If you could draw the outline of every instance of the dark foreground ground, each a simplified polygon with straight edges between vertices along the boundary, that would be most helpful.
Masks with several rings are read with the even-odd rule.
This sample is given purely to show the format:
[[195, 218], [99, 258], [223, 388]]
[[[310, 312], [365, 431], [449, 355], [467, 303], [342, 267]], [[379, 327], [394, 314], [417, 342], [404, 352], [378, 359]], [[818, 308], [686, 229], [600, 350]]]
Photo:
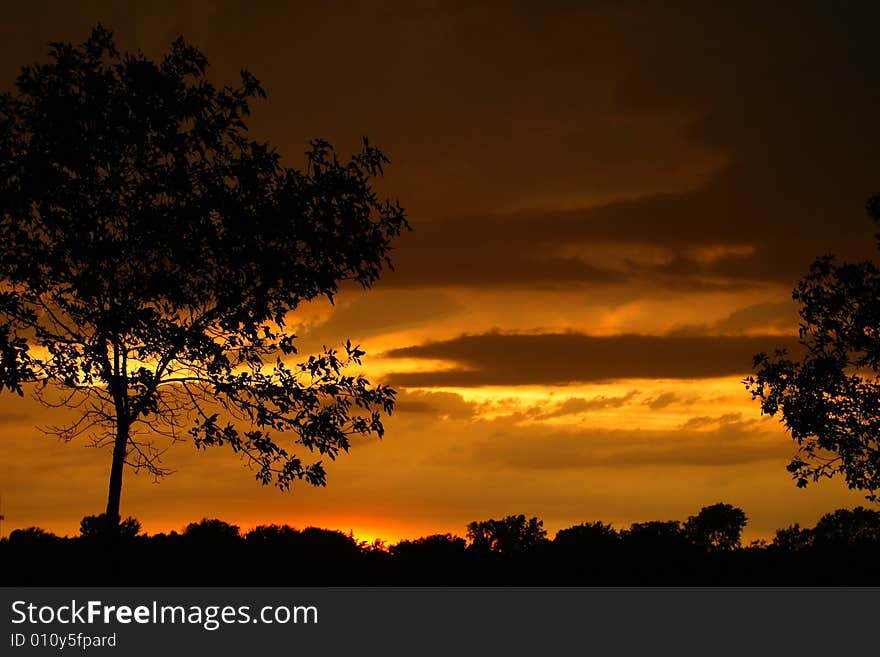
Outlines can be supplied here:
[[741, 547], [719, 544], [718, 536], [699, 545], [674, 523], [642, 523], [620, 533], [601, 523], [584, 524], [561, 531], [550, 541], [543, 532], [469, 536], [468, 541], [452, 535], [437, 535], [390, 546], [360, 543], [342, 532], [311, 528], [297, 530], [284, 526], [259, 527], [241, 537], [238, 528], [216, 520], [191, 524], [182, 534], [137, 535], [136, 526], [129, 526], [129, 535], [95, 532], [86, 527], [83, 536], [63, 539], [34, 528], [16, 531], [0, 543], [1, 585], [12, 585], [259, 586], [400, 585], [796, 585], [880, 585], [880, 526], [854, 526], [846, 516], [842, 525], [801, 529], [796, 526], [778, 532], [773, 542]]

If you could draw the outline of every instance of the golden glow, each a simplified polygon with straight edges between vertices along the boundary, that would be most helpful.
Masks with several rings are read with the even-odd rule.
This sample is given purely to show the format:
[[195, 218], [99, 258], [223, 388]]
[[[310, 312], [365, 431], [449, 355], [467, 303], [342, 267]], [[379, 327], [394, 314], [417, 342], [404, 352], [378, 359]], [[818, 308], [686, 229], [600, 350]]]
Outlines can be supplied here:
[[[322, 5], [278, 7], [267, 13], [225, 2], [206, 18], [203, 8], [183, 3], [172, 12], [132, 13], [129, 3], [111, 3], [99, 19], [116, 30], [120, 47], [157, 56], [181, 32], [208, 55], [211, 80], [232, 82], [244, 65], [260, 79], [270, 95], [250, 116], [254, 139], [271, 141], [289, 166], [301, 167], [309, 138], [327, 138], [346, 156], [368, 135], [392, 160], [377, 190], [401, 200], [415, 229], [394, 244], [394, 266], [369, 293], [344, 285], [332, 306], [324, 300], [307, 304], [288, 317], [302, 356], [351, 341], [367, 351], [362, 370], [373, 381], [386, 382], [392, 375], [478, 367], [450, 359], [390, 358], [388, 351], [470, 335], [583, 333], [592, 336], [793, 336], [798, 323], [790, 292], [816, 255], [829, 251], [854, 261], [875, 255], [871, 226], [862, 213], [865, 196], [876, 190], [877, 114], [871, 34], [855, 39], [845, 11], [829, 21], [822, 11], [803, 12], [804, 34], [823, 33], [822, 66], [804, 66], [817, 57], [813, 39], [781, 38], [779, 29], [753, 30], [755, 22], [779, 18], [740, 10], [721, 17], [714, 3], [697, 3], [686, 12], [604, 3], [507, 3], [487, 9], [460, 3], [355, 4], [344, 12]], [[151, 532], [180, 530], [189, 522], [216, 517], [247, 528], [275, 522], [352, 531], [360, 541], [464, 531], [469, 521], [515, 513], [538, 515], [550, 532], [591, 519], [623, 526], [636, 521], [685, 517], [718, 500], [738, 505], [750, 516], [746, 537], [765, 537], [795, 521], [808, 526], [826, 511], [865, 502], [836, 480], [797, 490], [784, 468], [796, 447], [775, 420], [763, 418], [740, 382], [751, 364], [747, 353], [739, 373], [704, 379], [675, 378], [669, 373], [585, 384], [559, 378], [522, 385], [403, 387], [383, 440], [354, 441], [350, 453], [328, 464], [328, 488], [295, 487], [289, 495], [261, 485], [226, 448], [198, 452], [188, 442], [173, 446], [165, 463], [178, 472], [160, 483], [126, 472], [122, 506]], [[6, 393], [0, 395], [0, 477], [5, 531], [32, 525], [75, 535], [81, 517], [104, 509], [110, 453], [45, 438], [34, 426], [63, 423], [66, 416]], [[12, 14], [0, 45], [0, 78], [6, 91], [23, 65], [45, 56], [45, 42], [82, 39], [97, 19], [83, 2], [49, 13], [33, 2]], [[539, 365], [521, 357], [524, 371]], [[341, 47], [326, 47], [331, 32]]]

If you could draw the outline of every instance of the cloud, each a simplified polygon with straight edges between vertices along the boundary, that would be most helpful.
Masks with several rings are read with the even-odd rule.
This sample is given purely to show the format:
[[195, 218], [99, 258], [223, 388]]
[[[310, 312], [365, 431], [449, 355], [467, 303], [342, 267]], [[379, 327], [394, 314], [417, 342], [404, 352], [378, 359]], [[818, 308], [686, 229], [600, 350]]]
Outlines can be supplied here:
[[548, 412], [542, 412], [536, 407], [534, 417], [540, 420], [579, 414], [595, 410], [600, 410], [612, 408], [619, 408], [628, 404], [639, 394], [636, 389], [622, 396], [606, 396], [602, 395], [590, 398], [573, 397], [566, 400]]
[[[633, 276], [629, 271], [595, 264], [583, 258], [572, 256], [563, 256], [541, 245], [540, 238], [532, 229], [532, 246], [512, 243], [502, 235], [507, 228], [493, 225], [492, 219], [485, 217], [448, 221], [425, 222], [417, 226], [413, 234], [400, 239], [400, 247], [394, 258], [396, 271], [386, 276], [383, 282], [390, 287], [407, 288], [444, 285], [483, 288], [545, 288], [555, 289], [575, 284], [620, 285], [632, 282]], [[485, 228], [497, 229], [499, 237], [483, 237], [478, 234]]]
[[30, 414], [13, 410], [0, 409], [0, 426], [30, 424], [34, 423], [34, 418]]
[[394, 349], [383, 355], [392, 358], [449, 360], [458, 365], [456, 369], [392, 373], [388, 378], [393, 385], [412, 387], [467, 387], [491, 385], [562, 385], [578, 382], [598, 382], [630, 378], [691, 379], [742, 375], [750, 372], [753, 355], [779, 348], [796, 349], [796, 341], [775, 336], [658, 336], [630, 334], [607, 336], [592, 336], [579, 333], [531, 334], [504, 334], [495, 332], [473, 335], [463, 335], [453, 339]]
[[678, 395], [672, 392], [666, 392], [647, 399], [641, 402], [652, 410], [660, 410], [681, 401]]
[[[0, 430], [5, 428], [8, 432], [14, 429], [22, 429], [28, 426], [32, 427], [40, 422], [49, 411], [46, 407], [33, 399], [28, 393], [23, 397], [8, 391], [0, 391]], [[61, 412], [54, 409], [50, 409], [53, 414]], [[50, 397], [50, 401], [55, 402], [54, 397]]]
[[307, 353], [318, 350], [324, 345], [335, 345], [349, 339], [356, 344], [379, 335], [440, 322], [465, 311], [465, 307], [437, 289], [428, 295], [421, 291], [383, 290], [371, 290], [367, 292], [352, 287], [343, 292], [326, 320], [306, 327], [300, 334], [297, 345], [300, 352]]
[[[120, 46], [158, 55], [181, 32], [203, 49], [211, 62], [210, 77], [222, 85], [245, 66], [264, 82], [270, 101], [254, 105], [254, 137], [271, 141], [289, 166], [301, 167], [308, 138], [319, 136], [336, 143], [345, 157], [367, 134], [392, 160], [376, 192], [400, 198], [416, 230], [394, 243], [395, 266], [361, 302], [343, 303], [328, 323], [302, 340], [358, 340], [416, 326], [439, 338], [492, 326], [580, 327], [586, 301], [620, 305], [637, 295], [689, 304], [714, 318], [732, 303], [726, 294], [696, 296], [692, 291], [756, 290], [743, 304], [785, 296], [815, 256], [830, 251], [849, 258], [874, 257], [873, 229], [861, 206], [878, 188], [876, 160], [880, 147], [876, 61], [877, 3], [684, 3], [578, 2], [402, 3], [290, 4], [260, 12], [248, 4], [219, 0], [208, 9], [167, 4], [149, 12], [109, 3], [101, 21], [117, 30]], [[449, 393], [403, 390], [385, 444], [338, 461], [327, 490], [299, 489], [296, 504], [259, 486], [226, 452], [175, 451], [186, 472], [158, 487], [136, 476], [126, 479], [128, 508], [143, 520], [210, 514], [302, 522], [316, 511], [456, 518], [450, 529], [500, 508], [533, 506], [570, 524], [589, 508], [640, 518], [662, 500], [716, 499], [719, 490], [740, 492], [777, 525], [817, 518], [820, 510], [861, 502], [859, 495], [796, 490], [782, 467], [792, 441], [762, 434], [756, 424], [719, 421], [730, 407], [705, 398], [693, 404], [695, 428], [676, 431], [568, 431], [534, 422], [527, 428], [474, 419], [475, 405]], [[446, 353], [456, 370], [395, 375], [399, 381], [421, 385], [550, 384], [640, 376], [730, 376], [730, 398], [744, 392], [735, 379], [750, 368], [751, 353], [787, 344], [779, 338], [742, 337], [786, 328], [782, 311], [752, 305], [718, 322], [698, 322], [678, 336], [470, 336], [405, 348]], [[16, 522], [38, 523], [55, 513], [75, 532], [79, 517], [100, 508], [106, 493], [105, 454], [41, 440], [8, 423], [0, 479], [16, 486]], [[91, 3], [9, 3], [0, 33], [0, 72], [9, 88], [21, 65], [44, 58], [49, 40], [83, 39], [95, 19]], [[652, 397], [619, 408], [677, 422], [681, 403], [704, 393], [701, 382], [651, 386]], [[535, 314], [563, 295], [517, 308], [521, 322], [495, 320], [482, 300], [535, 299], [548, 288], [570, 291], [556, 313]], [[444, 285], [470, 288], [473, 324], [443, 325], [457, 310], [435, 291]], [[617, 403], [619, 391], [547, 404], [546, 413]], [[675, 465], [742, 463], [740, 470], [687, 474]], [[622, 309], [610, 331], [649, 331]], [[94, 463], [95, 478], [76, 473], [65, 459]], [[448, 444], [457, 446], [455, 464], [439, 463]], [[601, 464], [652, 466], [649, 478], [644, 472]], [[33, 407], [36, 422], [46, 411]]]
[[797, 325], [798, 318], [794, 303], [790, 301], [778, 303], [770, 302], [751, 305], [733, 312], [726, 318], [715, 325], [715, 329], [720, 332], [741, 332], [758, 327], [771, 327], [779, 330], [794, 329]]
[[[802, 199], [792, 196], [794, 189], [762, 190], [759, 197], [751, 174], [727, 169], [712, 177], [698, 189], [676, 194], [659, 194], [586, 208], [529, 210], [517, 213], [465, 215], [418, 223], [413, 234], [402, 239], [395, 260], [398, 271], [386, 280], [390, 286], [456, 285], [480, 288], [605, 285], [649, 282], [656, 288], [683, 289], [739, 289], [771, 283], [793, 286], [816, 257], [830, 251], [855, 259], [871, 257], [871, 227], [861, 207], [872, 189], [867, 184], [851, 191], [848, 202], [826, 200], [824, 212], [800, 206]], [[605, 261], [608, 254], [624, 245], [651, 246], [666, 253], [662, 263], [644, 263], [624, 260], [610, 264]], [[827, 230], [829, 216], [841, 224], [841, 231], [831, 232]], [[701, 256], [708, 249], [718, 249], [718, 256], [708, 260]], [[577, 255], [563, 255], [573, 245], [582, 247]], [[809, 217], [807, 226], [798, 222], [805, 216]]]
[[783, 302], [767, 302], [750, 305], [732, 312], [726, 317], [716, 322], [709, 324], [691, 324], [677, 327], [671, 333], [681, 335], [720, 334], [740, 334], [771, 331], [793, 335], [797, 333], [798, 319], [797, 308], [791, 300]]
[[782, 461], [792, 455], [794, 447], [784, 436], [762, 430], [761, 423], [728, 418], [723, 421], [716, 421], [710, 430], [681, 429], [675, 430], [624, 430], [601, 429], [570, 431], [551, 431], [536, 429], [509, 429], [494, 436], [480, 441], [473, 448], [472, 456], [475, 461], [499, 468], [512, 468], [534, 470], [561, 470], [621, 466], [733, 466], [772, 460]]
[[737, 412], [725, 414], [718, 416], [696, 416], [691, 418], [680, 427], [683, 431], [701, 429], [707, 427], [717, 425], [736, 425], [738, 426], [742, 424], [742, 414]]
[[[345, 147], [368, 133], [394, 160], [380, 189], [389, 189], [410, 209], [416, 232], [396, 242], [398, 271], [385, 277], [388, 285], [404, 287], [454, 285], [480, 288], [623, 285], [640, 278], [671, 289], [720, 289], [768, 282], [795, 283], [812, 258], [828, 250], [871, 254], [870, 227], [861, 209], [866, 196], [877, 191], [874, 165], [880, 134], [875, 126], [880, 100], [874, 90], [873, 26], [879, 21], [878, 8], [867, 4], [842, 8], [808, 2], [793, 15], [789, 8], [760, 6], [725, 8], [713, 3], [685, 9], [647, 3], [543, 3], [445, 3], [441, 6], [353, 3], [342, 16], [331, 6], [279, 9], [270, 16], [220, 1], [211, 12], [184, 10], [133, 17], [127, 9], [107, 9], [122, 44], [155, 52], [181, 31], [207, 51], [213, 76], [234, 75], [244, 62], [266, 84], [271, 101], [258, 106], [252, 123], [298, 165], [305, 140], [319, 134]], [[90, 11], [56, 1], [51, 11], [13, 10], [0, 47], [0, 65], [11, 82], [19, 65], [36, 57], [51, 38], [81, 38], [94, 20]], [[670, 262], [657, 266], [609, 267], [597, 264], [595, 255], [561, 256], [558, 246], [578, 243], [598, 254], [619, 242], [659, 245], [669, 250]], [[754, 251], [709, 264], [690, 257], [681, 247], [695, 244], [751, 247]], [[295, 44], [296, 76], [271, 44]], [[327, 49], [327, 35], [348, 47]], [[303, 89], [310, 89], [313, 102], [301, 103]], [[364, 72], [363, 61], [382, 62]]]
[[[853, 6], [838, 12], [816, 3], [801, 7], [795, 18], [785, 7], [724, 9], [715, 5], [683, 9], [644, 5], [601, 15], [607, 36], [546, 62], [543, 74], [568, 84], [547, 85], [538, 96], [548, 109], [537, 113], [528, 94], [504, 107], [510, 124], [482, 131], [478, 140], [465, 128], [451, 138], [480, 150], [461, 159], [479, 173], [480, 195], [452, 194], [463, 202], [443, 213], [450, 203], [436, 203], [401, 246], [393, 286], [465, 285], [477, 288], [616, 285], [648, 280], [657, 288], [688, 290], [775, 284], [793, 286], [816, 256], [831, 251], [852, 258], [872, 257], [871, 226], [862, 209], [865, 198], [878, 190], [873, 162], [880, 143], [880, 132], [875, 127], [880, 98], [873, 91], [872, 26], [880, 19], [877, 7]], [[602, 253], [618, 243], [658, 245], [670, 254], [664, 264], [609, 267], [596, 263]], [[747, 246], [751, 249], [707, 263], [689, 256], [687, 247], [695, 245]], [[479, 99], [460, 96], [471, 120], [481, 122], [491, 107], [512, 100], [502, 92]], [[543, 34], [526, 31], [553, 54], [564, 26], [542, 24]], [[566, 14], [565, 21], [582, 29], [598, 24], [595, 14]], [[560, 259], [558, 246], [582, 244], [590, 253]], [[498, 16], [516, 34], [521, 16], [507, 9]], [[526, 88], [539, 74], [533, 62], [522, 62]], [[594, 67], [603, 50], [614, 53], [614, 66]], [[671, 135], [670, 141], [653, 142], [655, 130]], [[486, 151], [496, 154], [493, 166], [483, 166]], [[559, 107], [581, 112], [574, 123]], [[679, 180], [660, 172], [682, 170]], [[615, 36], [627, 47], [609, 47]], [[467, 184], [459, 172], [455, 188]], [[543, 135], [528, 144], [528, 133]], [[587, 75], [591, 85], [575, 84]], [[637, 32], [639, 39], [620, 39]]]
[[467, 402], [459, 394], [443, 392], [404, 390], [398, 393], [395, 408], [395, 414], [424, 416], [419, 419], [430, 421], [438, 419], [467, 420], [473, 418], [475, 414], [476, 404], [472, 402]]

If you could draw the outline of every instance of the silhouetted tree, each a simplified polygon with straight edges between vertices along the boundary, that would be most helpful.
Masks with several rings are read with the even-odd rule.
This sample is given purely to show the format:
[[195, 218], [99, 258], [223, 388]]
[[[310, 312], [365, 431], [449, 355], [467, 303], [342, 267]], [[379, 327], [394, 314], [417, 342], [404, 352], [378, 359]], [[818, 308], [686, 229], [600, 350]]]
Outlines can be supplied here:
[[286, 525], [262, 525], [250, 530], [244, 537], [244, 543], [250, 559], [257, 559], [266, 563], [287, 563], [290, 559], [300, 557], [295, 552], [297, 546], [300, 542], [300, 532]]
[[322, 564], [326, 566], [335, 564], [338, 570], [339, 564], [352, 563], [361, 554], [359, 545], [352, 535], [339, 531], [313, 527], [307, 527], [299, 533], [299, 540], [294, 544], [298, 554], [305, 562]]
[[585, 523], [564, 529], [558, 531], [553, 541], [554, 546], [567, 550], [607, 550], [613, 547], [619, 540], [619, 535], [610, 524], [598, 522]]
[[282, 166], [280, 156], [271, 146], [248, 137], [249, 100], [266, 95], [256, 78], [242, 71], [240, 85], [218, 88], [205, 79], [206, 58], [180, 38], [160, 61], [118, 52], [110, 32], [98, 26], [83, 44], [52, 43], [49, 63], [24, 68], [16, 81], [17, 93], [0, 95], [0, 385], [21, 395], [26, 384], [45, 402], [81, 410], [75, 422], [55, 432], [67, 440], [84, 434], [97, 446], [113, 447], [106, 516], [118, 520], [124, 464], [163, 476], [157, 439], [192, 439], [199, 448], [226, 444], [255, 469], [257, 480], [286, 488], [297, 479], [324, 486], [326, 473], [320, 460], [307, 464], [292, 446], [332, 458], [349, 449], [351, 436], [383, 433], [382, 413], [391, 413], [395, 391], [343, 372], [348, 364], [359, 364], [363, 351], [347, 342], [343, 353], [329, 349], [295, 366], [285, 360], [296, 352], [286, 315], [306, 300], [332, 298], [343, 280], [370, 287], [387, 264], [391, 240], [409, 227], [400, 205], [378, 199], [371, 185], [388, 159], [368, 143], [348, 162], [340, 162], [329, 143], [313, 140], [304, 171]]
[[810, 529], [802, 528], [796, 523], [786, 528], [776, 530], [772, 545], [779, 549], [790, 552], [795, 552], [807, 549], [813, 545], [813, 533]]
[[260, 546], [272, 546], [290, 544], [299, 535], [298, 531], [286, 525], [260, 525], [249, 531], [244, 538], [249, 543]]
[[[446, 533], [402, 541], [385, 549], [377, 543], [358, 542], [350, 533], [308, 527], [302, 531], [283, 525], [259, 526], [242, 538], [237, 526], [215, 519], [189, 524], [182, 534], [138, 534], [125, 551], [107, 549], [122, 542], [119, 531], [107, 535], [88, 529], [104, 522], [99, 516], [84, 519], [83, 538], [58, 537], [36, 527], [14, 530], [9, 539], [0, 540], [0, 563], [11, 566], [0, 570], [2, 585], [222, 585], [317, 586], [340, 585], [642, 585], [757, 585], [874, 585], [880, 581], [877, 556], [880, 545], [880, 512], [860, 508], [837, 510], [822, 517], [812, 530], [793, 525], [777, 531], [772, 544], [759, 540], [739, 550], [701, 549], [693, 544], [680, 521], [639, 522], [618, 533], [604, 523], [587, 523], [560, 531], [552, 542], [544, 540], [538, 520], [517, 516], [471, 524], [482, 537], [467, 547], [464, 539]], [[530, 524], [532, 540], [509, 539], [493, 544], [490, 535], [521, 536]]]
[[16, 529], [11, 532], [9, 536], [9, 544], [19, 547], [22, 546], [43, 546], [60, 540], [60, 537], [39, 527], [29, 527], [22, 529]]
[[461, 558], [465, 553], [466, 543], [464, 538], [448, 534], [437, 534], [412, 540], [404, 540], [388, 547], [389, 552], [392, 556], [403, 559], [419, 559], [429, 563]]
[[818, 546], [873, 545], [880, 544], [880, 512], [857, 506], [854, 510], [840, 509], [822, 516], [812, 531], [814, 544]]
[[526, 552], [540, 545], [546, 538], [547, 531], [543, 529], [543, 522], [535, 516], [527, 520], [525, 516], [521, 514], [508, 516], [500, 520], [491, 519], [483, 521], [475, 521], [468, 524], [467, 529], [467, 536], [473, 550], [495, 553], [506, 556], [510, 556]]
[[[799, 446], [798, 455], [788, 466], [799, 487], [822, 478], [842, 474], [849, 488], [866, 491], [869, 499], [876, 500], [880, 484], [880, 340], [880, 271], [873, 262], [838, 264], [834, 256], [827, 255], [816, 260], [792, 294], [800, 306], [800, 340], [805, 352], [795, 359], [784, 350], [777, 350], [773, 356], [763, 353], [754, 357], [755, 375], [745, 379], [746, 386], [760, 403], [762, 412], [781, 419]], [[876, 220], [880, 220], [880, 196], [868, 201], [867, 211]]]
[[680, 549], [687, 543], [686, 535], [680, 521], [648, 521], [640, 523], [633, 523], [630, 528], [620, 533], [621, 538], [630, 546], [647, 551], [662, 550], [660, 551]]
[[96, 516], [86, 516], [81, 520], [80, 529], [80, 535], [84, 538], [88, 539], [99, 538], [111, 535], [117, 536], [124, 539], [129, 538], [133, 538], [138, 535], [141, 529], [140, 522], [133, 517], [129, 517], [124, 520], [120, 521], [109, 517], [105, 514], [101, 514]]
[[684, 531], [690, 541], [696, 545], [709, 549], [728, 550], [736, 548], [740, 546], [742, 531], [747, 523], [747, 517], [742, 509], [723, 503], [718, 503], [710, 506], [703, 507], [697, 515], [689, 517], [684, 526]]
[[188, 524], [183, 533], [184, 537], [191, 540], [210, 543], [226, 541], [226, 542], [238, 540], [240, 537], [240, 530], [238, 526], [230, 524], [218, 519], [203, 519], [197, 523], [192, 523]]
[[469, 566], [472, 562], [473, 552], [468, 552], [465, 539], [447, 533], [431, 535], [412, 540], [403, 540], [388, 547], [387, 557], [384, 564], [387, 577], [395, 583], [410, 585], [436, 585], [449, 586], [474, 583]]

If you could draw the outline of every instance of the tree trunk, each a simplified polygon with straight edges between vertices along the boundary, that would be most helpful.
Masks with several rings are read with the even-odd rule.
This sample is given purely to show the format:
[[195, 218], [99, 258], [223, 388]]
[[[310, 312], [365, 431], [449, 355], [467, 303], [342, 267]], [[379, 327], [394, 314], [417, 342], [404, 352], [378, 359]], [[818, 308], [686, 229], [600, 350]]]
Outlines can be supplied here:
[[108, 523], [114, 526], [119, 524], [120, 518], [120, 504], [123, 472], [129, 436], [129, 428], [127, 424], [117, 418], [117, 432], [113, 452], [106, 513]]

